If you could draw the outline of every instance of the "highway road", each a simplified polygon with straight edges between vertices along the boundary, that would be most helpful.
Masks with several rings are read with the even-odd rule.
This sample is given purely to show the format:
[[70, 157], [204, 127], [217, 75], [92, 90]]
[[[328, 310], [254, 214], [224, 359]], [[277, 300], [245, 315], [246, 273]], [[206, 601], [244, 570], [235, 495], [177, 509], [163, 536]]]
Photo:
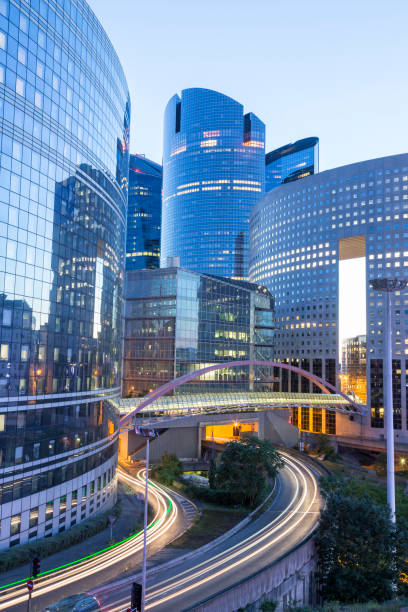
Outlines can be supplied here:
[[[148, 578], [146, 609], [156, 612], [178, 612], [187, 610], [210, 597], [248, 577], [277, 559], [304, 540], [316, 526], [322, 505], [322, 500], [319, 493], [316, 468], [312, 467], [295, 457], [282, 452], [285, 460], [285, 466], [278, 475], [276, 495], [273, 502], [263, 514], [230, 538], [206, 552], [201, 553], [174, 566], [155, 573]], [[123, 612], [129, 604], [130, 583], [140, 576], [134, 576], [104, 586], [93, 591], [100, 601], [104, 612]]]
[[[35, 582], [32, 600], [32, 610], [43, 610], [46, 606], [72, 594], [87, 591], [99, 585], [112, 580], [130, 569], [141, 565], [143, 534], [139, 533], [125, 540], [88, 558], [83, 558], [65, 567], [60, 567], [43, 572]], [[154, 516], [149, 524], [148, 539], [148, 549], [150, 555], [155, 553], [186, 530], [188, 522], [179, 500], [174, 499], [163, 487], [153, 484], [149, 488], [149, 502], [154, 510]], [[22, 579], [13, 585], [0, 587], [0, 610], [12, 610], [16, 612], [27, 610], [27, 597], [26, 578]], [[138, 469], [134, 476], [119, 468], [118, 475], [120, 480], [138, 492], [144, 492], [144, 483], [145, 469]], [[133, 524], [135, 517], [129, 517], [129, 525]]]

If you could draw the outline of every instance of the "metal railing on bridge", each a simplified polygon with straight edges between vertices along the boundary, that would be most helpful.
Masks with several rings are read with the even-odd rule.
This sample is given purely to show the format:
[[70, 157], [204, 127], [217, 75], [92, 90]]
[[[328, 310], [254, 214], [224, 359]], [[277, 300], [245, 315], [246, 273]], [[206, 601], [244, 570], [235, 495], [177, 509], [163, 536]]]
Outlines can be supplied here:
[[[270, 410], [297, 407], [310, 407], [321, 408], [349, 414], [358, 414], [357, 410], [342, 396], [335, 394], [328, 395], [317, 393], [249, 392], [203, 393], [182, 393], [158, 398], [154, 403], [141, 410], [135, 417], [140, 418], [164, 416], [170, 417], [191, 414], [239, 411], [251, 411]], [[119, 400], [119, 411], [124, 415], [134, 411], [145, 398], [124, 398]], [[353, 398], [362, 408], [366, 407], [360, 401]]]

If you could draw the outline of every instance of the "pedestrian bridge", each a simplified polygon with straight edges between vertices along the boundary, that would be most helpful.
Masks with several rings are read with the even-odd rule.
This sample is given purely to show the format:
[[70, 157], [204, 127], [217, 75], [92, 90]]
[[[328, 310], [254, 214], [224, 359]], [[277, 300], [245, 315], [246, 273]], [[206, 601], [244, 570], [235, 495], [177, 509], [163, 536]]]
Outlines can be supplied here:
[[[266, 438], [278, 444], [293, 446], [298, 439], [298, 423], [291, 424], [289, 413], [290, 409], [305, 409], [309, 413], [316, 413], [316, 418], [320, 423], [323, 411], [327, 417], [337, 412], [349, 415], [351, 421], [356, 416], [360, 417], [366, 413], [365, 405], [348, 396], [328, 382], [311, 373], [291, 365], [278, 362], [251, 360], [244, 360], [211, 365], [180, 377], [166, 383], [141, 398], [122, 399], [119, 403], [120, 418], [120, 456], [131, 456], [143, 446], [144, 440], [134, 430], [135, 425], [155, 427], [161, 430], [164, 434], [152, 445], [159, 458], [165, 450], [177, 453], [180, 458], [191, 459], [201, 457], [201, 441], [207, 439], [209, 428], [231, 426], [232, 422], [255, 429], [261, 439]], [[288, 370], [307, 378], [323, 392], [321, 393], [290, 393], [247, 391], [241, 392], [227, 391], [213, 392], [199, 391], [197, 386], [193, 387], [193, 392], [186, 386], [180, 394], [180, 387], [206, 374], [219, 370], [241, 366], [264, 366]], [[319, 431], [326, 434], [326, 427], [319, 427]]]
[[[222, 412], [244, 408], [266, 410], [310, 406], [311, 401], [316, 408], [328, 408], [333, 411], [362, 415], [367, 411], [363, 404], [359, 404], [327, 381], [309, 372], [291, 365], [279, 362], [252, 360], [245, 360], [214, 364], [184, 375], [166, 383], [139, 399], [121, 400], [120, 406], [123, 411], [120, 423], [122, 428], [131, 425], [137, 415], [157, 414], [160, 407], [168, 412], [168, 416], [179, 416], [174, 411], [181, 410], [183, 415], [192, 414]], [[168, 396], [184, 385], [214, 371], [242, 366], [263, 366], [290, 371], [308, 379], [321, 389], [322, 394], [276, 393], [271, 392], [263, 393], [251, 392], [217, 394], [201, 393], [190, 394], [186, 401], [180, 400], [184, 395], [177, 394]]]
[[[170, 418], [196, 414], [211, 414], [246, 411], [259, 411], [283, 409], [298, 407], [305, 407], [327, 409], [348, 414], [361, 413], [366, 406], [356, 400], [352, 403], [342, 395], [336, 394], [307, 393], [259, 392], [254, 391], [242, 392], [230, 392], [205, 392], [181, 393], [170, 396], [161, 396], [152, 403], [138, 410], [139, 406], [144, 402], [144, 398], [128, 398], [119, 400], [119, 408], [121, 415], [134, 414], [135, 417], [146, 419]], [[356, 402], [360, 410], [355, 406]]]

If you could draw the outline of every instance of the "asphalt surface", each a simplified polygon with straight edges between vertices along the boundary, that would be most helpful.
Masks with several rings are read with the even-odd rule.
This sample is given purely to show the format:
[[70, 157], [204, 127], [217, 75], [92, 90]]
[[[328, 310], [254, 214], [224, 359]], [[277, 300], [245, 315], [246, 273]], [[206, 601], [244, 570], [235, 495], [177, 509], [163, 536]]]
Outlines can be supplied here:
[[[35, 582], [31, 606], [32, 612], [40, 612], [47, 606], [73, 594], [90, 591], [100, 585], [125, 576], [140, 569], [142, 560], [142, 534], [94, 557], [38, 578]], [[153, 556], [185, 531], [191, 523], [191, 517], [186, 514], [186, 502], [170, 494], [163, 488], [157, 485], [149, 487], [149, 504], [153, 509], [152, 525], [148, 532], [148, 557]], [[25, 582], [6, 589], [0, 589], [0, 610], [12, 610], [18, 612], [27, 610], [27, 590]], [[144, 492], [144, 470], [128, 466], [119, 471], [119, 480], [138, 492]], [[134, 516], [129, 515], [129, 527], [134, 525]], [[20, 571], [23, 578], [26, 574], [26, 567]], [[9, 584], [3, 578], [1, 584]]]
[[[200, 553], [169, 568], [164, 566], [160, 572], [156, 567], [154, 575], [148, 576], [146, 610], [157, 612], [179, 612], [187, 610], [223, 590], [245, 579], [273, 562], [302, 542], [312, 531], [316, 525], [322, 505], [317, 482], [318, 473], [315, 468], [292, 456], [285, 454], [285, 466], [278, 476], [276, 493], [273, 502], [262, 515], [227, 540], [205, 552]], [[123, 612], [129, 605], [130, 584], [132, 580], [140, 580], [140, 574], [127, 579], [111, 583], [93, 591], [100, 601], [104, 612]]]

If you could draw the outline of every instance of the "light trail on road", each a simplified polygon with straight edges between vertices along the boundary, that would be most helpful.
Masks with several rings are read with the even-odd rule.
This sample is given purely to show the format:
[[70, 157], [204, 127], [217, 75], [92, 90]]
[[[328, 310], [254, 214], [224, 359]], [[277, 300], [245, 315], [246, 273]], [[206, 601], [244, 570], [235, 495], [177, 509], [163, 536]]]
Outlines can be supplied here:
[[[285, 460], [285, 468], [293, 481], [292, 493], [287, 503], [274, 519], [240, 541], [230, 546], [226, 543], [225, 549], [203, 560], [197, 559], [181, 564], [181, 568], [176, 567], [162, 580], [157, 572], [152, 584], [148, 585], [146, 603], [146, 609], [153, 610], [157, 608], [164, 610], [184, 609], [183, 595], [191, 599], [197, 597], [194, 603], [198, 603], [204, 598], [199, 594], [211, 588], [211, 581], [221, 579], [227, 585], [232, 580], [237, 569], [245, 569], [248, 563], [247, 577], [254, 572], [254, 563], [269, 553], [277, 552], [284, 541], [292, 536], [294, 540], [294, 545], [298, 545], [306, 536], [302, 532], [297, 539], [297, 531], [313, 513], [316, 519], [311, 522], [311, 530], [317, 523], [321, 506], [319, 497], [317, 480], [312, 470], [304, 463], [286, 453], [281, 452]], [[119, 592], [116, 598], [111, 596], [109, 603], [103, 601], [102, 609], [111, 612], [123, 612], [129, 600]], [[115, 592], [115, 582], [108, 586]], [[312, 510], [314, 506], [319, 509]]]
[[[286, 461], [289, 470], [296, 479], [296, 489], [288, 507], [268, 526], [264, 527], [250, 537], [228, 549], [225, 553], [220, 553], [211, 559], [209, 563], [202, 563], [188, 571], [184, 571], [178, 576], [177, 582], [172, 581], [171, 586], [177, 596], [198, 587], [220, 575], [234, 570], [240, 564], [247, 563], [256, 555], [260, 554], [267, 548], [272, 546], [284, 537], [299, 524], [303, 517], [299, 515], [295, 521], [290, 523], [297, 514], [305, 501], [307, 494], [307, 483], [304, 475], [293, 461], [286, 456]], [[168, 595], [169, 581], [164, 581], [156, 586], [147, 599], [148, 604], [153, 600], [155, 601], [146, 608], [151, 609], [172, 599], [174, 595]], [[314, 485], [313, 496], [305, 512], [309, 511], [315, 500], [317, 493], [317, 482], [313, 479]], [[291, 510], [300, 489], [299, 478], [304, 486], [303, 492], [299, 500]], [[281, 532], [282, 526], [290, 524], [285, 530]], [[279, 530], [279, 534], [271, 538]], [[309, 469], [304, 468], [310, 473]]]
[[[143, 549], [143, 530], [110, 547], [66, 565], [41, 573], [35, 581], [35, 586], [32, 595], [32, 599], [53, 591], [88, 577], [129, 558]], [[148, 527], [148, 545], [164, 535], [172, 526], [178, 515], [178, 509], [165, 489], [149, 481], [149, 495], [154, 501], [156, 508], [155, 515]], [[12, 610], [16, 606], [27, 601], [26, 578], [12, 584], [0, 587], [0, 610]], [[118, 475], [121, 481], [139, 490], [143, 490], [145, 479], [145, 469], [139, 470], [135, 478], [119, 468]]]

